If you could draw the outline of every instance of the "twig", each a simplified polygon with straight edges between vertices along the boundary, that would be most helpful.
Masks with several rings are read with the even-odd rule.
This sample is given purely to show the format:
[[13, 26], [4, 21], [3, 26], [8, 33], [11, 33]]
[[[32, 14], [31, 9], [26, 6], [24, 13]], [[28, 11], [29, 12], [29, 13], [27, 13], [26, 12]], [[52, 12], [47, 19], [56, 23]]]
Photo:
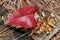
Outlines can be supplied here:
[[22, 37], [28, 34], [29, 33], [25, 33], [21, 35], [14, 40], [17, 40]]

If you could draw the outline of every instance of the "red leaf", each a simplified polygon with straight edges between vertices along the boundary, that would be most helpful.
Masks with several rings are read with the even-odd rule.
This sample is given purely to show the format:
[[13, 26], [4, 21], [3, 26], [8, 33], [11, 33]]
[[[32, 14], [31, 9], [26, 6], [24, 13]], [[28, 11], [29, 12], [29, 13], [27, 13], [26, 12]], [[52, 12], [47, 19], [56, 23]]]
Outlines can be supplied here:
[[26, 28], [33, 28], [36, 24], [36, 20], [35, 22], [34, 15], [37, 10], [38, 12], [38, 8], [35, 6], [25, 6], [23, 7], [18, 9], [11, 14], [11, 16], [10, 16], [5, 24], [9, 25], [22, 26]]

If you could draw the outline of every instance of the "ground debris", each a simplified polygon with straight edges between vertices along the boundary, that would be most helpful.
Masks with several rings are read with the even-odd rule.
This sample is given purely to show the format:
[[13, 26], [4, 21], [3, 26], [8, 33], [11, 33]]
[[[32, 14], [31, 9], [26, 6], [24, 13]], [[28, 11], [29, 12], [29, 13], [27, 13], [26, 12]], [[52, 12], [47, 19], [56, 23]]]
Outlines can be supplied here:
[[[60, 11], [59, 10], [60, 10], [60, 0], [0, 0], [0, 33], [4, 34], [9, 33], [8, 31], [11, 31], [11, 32], [15, 30], [10, 30], [9, 27], [6, 27], [6, 25], [4, 23], [8, 17], [8, 16], [10, 16], [11, 13], [20, 7], [22, 7], [22, 6], [27, 6], [27, 5], [37, 6], [39, 8], [38, 14], [39, 14], [39, 16], [42, 16], [42, 12], [44, 12], [45, 14], [49, 15], [50, 13], [54, 13], [54, 15], [56, 15], [58, 18], [59, 21], [57, 22], [56, 26], [58, 26], [51, 31], [48, 35], [46, 33], [43, 33], [39, 35], [39, 34], [33, 34], [32, 37], [34, 40], [58, 40], [59, 37], [59, 40], [60, 40], [60, 32], [59, 31], [60, 30]], [[19, 34], [19, 33], [16, 33], [16, 34]], [[8, 15], [6, 16], [6, 14]], [[56, 35], [55, 37], [54, 35]], [[58, 37], [56, 37], [57, 35]], [[54, 39], [57, 38], [57, 39]], [[43, 15], [44, 16], [44, 15]], [[2, 18], [3, 17], [3, 18]], [[59, 33], [58, 32], [59, 32]], [[59, 34], [59, 35], [58, 34]], [[20, 35], [19, 36], [20, 36]], [[15, 37], [16, 38], [16, 37]], [[4, 40], [4, 39], [3, 39]], [[11, 39], [10, 40], [11, 40]]]

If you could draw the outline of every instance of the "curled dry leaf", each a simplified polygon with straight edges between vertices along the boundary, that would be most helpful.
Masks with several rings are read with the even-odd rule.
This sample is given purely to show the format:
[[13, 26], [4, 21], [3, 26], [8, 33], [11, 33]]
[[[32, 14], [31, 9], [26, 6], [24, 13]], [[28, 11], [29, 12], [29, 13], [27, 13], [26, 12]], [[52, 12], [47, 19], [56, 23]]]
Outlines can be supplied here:
[[35, 6], [25, 6], [21, 8], [20, 8], [13, 12], [6, 22], [5, 24], [9, 25], [22, 26], [25, 28], [34, 28], [32, 27], [36, 26], [36, 22], [34, 18], [35, 11], [36, 13], [38, 10], [39, 9]]

